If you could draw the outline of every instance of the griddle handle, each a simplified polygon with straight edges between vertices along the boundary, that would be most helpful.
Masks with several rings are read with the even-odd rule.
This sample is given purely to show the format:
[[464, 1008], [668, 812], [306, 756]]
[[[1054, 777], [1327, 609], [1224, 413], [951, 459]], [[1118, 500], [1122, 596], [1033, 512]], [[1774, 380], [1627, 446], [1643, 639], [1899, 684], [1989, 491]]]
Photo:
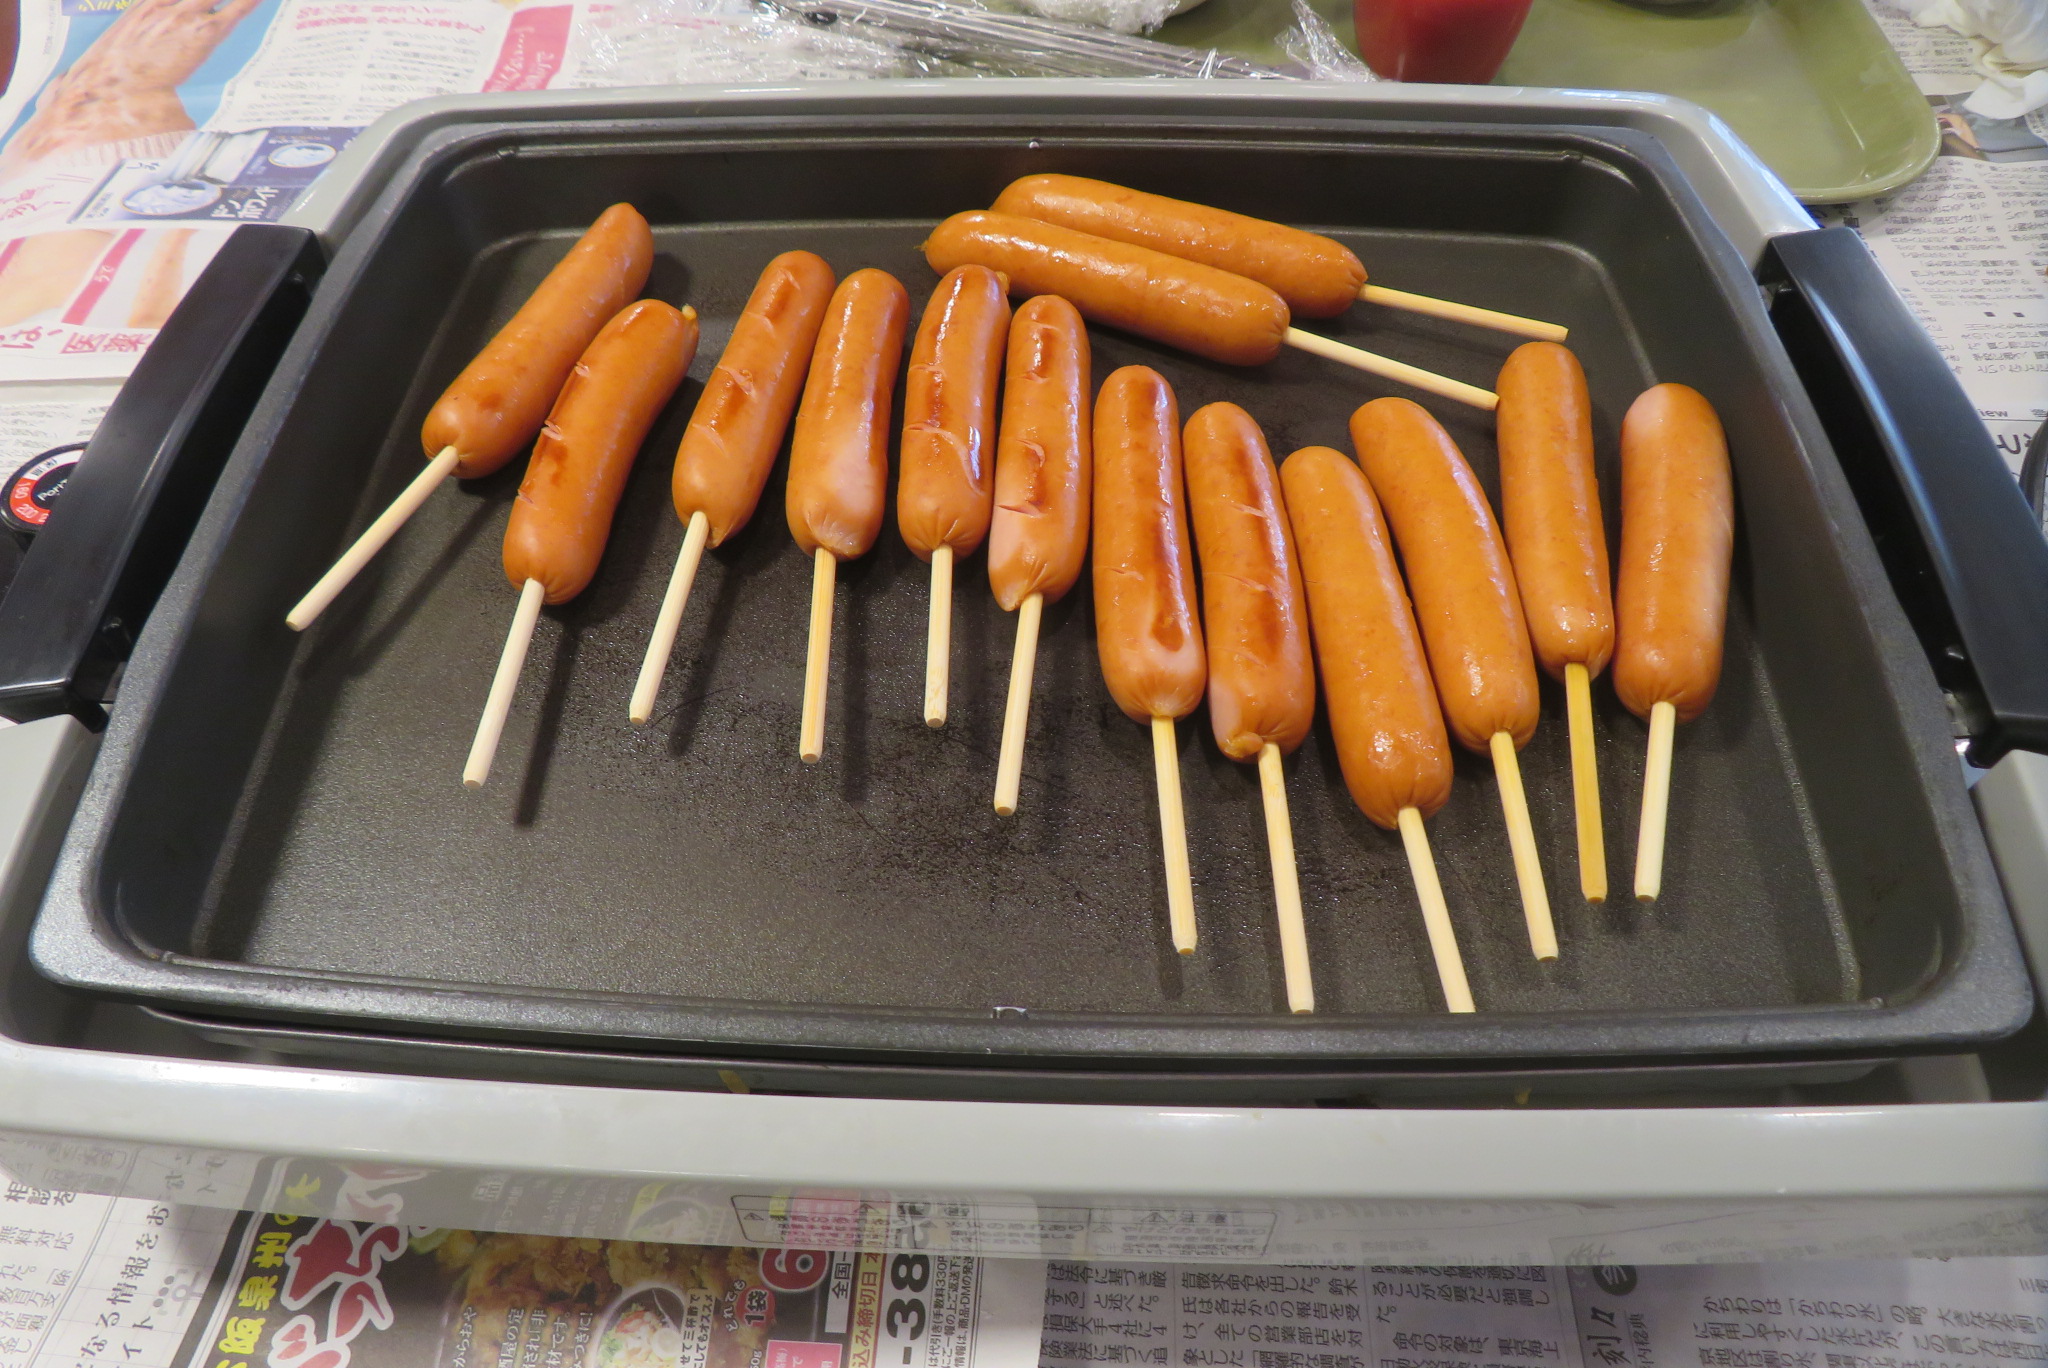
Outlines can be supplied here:
[[1766, 286], [1778, 286], [1771, 317], [1818, 410], [1907, 613], [1928, 652], [1974, 763], [1988, 766], [2012, 748], [2048, 752], [2048, 542], [1976, 411], [1945, 361], [1853, 229], [1830, 228], [1772, 238], [1761, 274]]
[[177, 562], [222, 467], [304, 311], [324, 263], [316, 238], [305, 229], [263, 224], [237, 226], [179, 304], [114, 400], [0, 604], [0, 715], [19, 721], [69, 713], [97, 729], [111, 680]]

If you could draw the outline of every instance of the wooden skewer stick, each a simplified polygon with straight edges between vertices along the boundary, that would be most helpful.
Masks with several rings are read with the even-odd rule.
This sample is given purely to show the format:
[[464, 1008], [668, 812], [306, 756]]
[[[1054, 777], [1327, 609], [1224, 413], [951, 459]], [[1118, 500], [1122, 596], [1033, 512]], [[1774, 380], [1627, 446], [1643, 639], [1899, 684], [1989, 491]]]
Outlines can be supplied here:
[[1600, 802], [1589, 671], [1583, 663], [1568, 663], [1565, 678], [1581, 888], [1588, 903], [1604, 903], [1608, 893], [1608, 876]]
[[1660, 895], [1676, 722], [1675, 706], [1666, 700], [1652, 706], [1635, 879], [1635, 894], [1640, 901], [1652, 902]]
[[1012, 816], [1018, 806], [1023, 752], [1028, 726], [1030, 700], [1043, 604], [1042, 594], [1032, 592], [1019, 607], [1017, 629], [1001, 743], [994, 807], [999, 816]]
[[1312, 1014], [1315, 1005], [1291, 823], [1285, 788], [1282, 756], [1276, 744], [1265, 744], [1258, 761], [1282, 951], [1283, 970], [1290, 1010], [1296, 1014]]
[[1400, 809], [1397, 820], [1411, 870], [1438, 976], [1450, 1013], [1469, 1013], [1476, 1010], [1420, 811], [1413, 806]]
[[934, 549], [932, 556], [924, 717], [928, 727], [943, 728], [947, 719], [950, 671], [950, 631], [954, 552], [952, 546], [942, 545]]
[[1178, 760], [1178, 749], [1174, 718], [1157, 715], [1151, 719], [1158, 800], [1167, 883], [1170, 929], [1174, 947], [1182, 956], [1194, 953], [1197, 943], [1190, 863]]
[[833, 616], [837, 558], [828, 550], [819, 546], [814, 556], [814, 575], [800, 731], [800, 759], [807, 764], [817, 763], [822, 758]]
[[1498, 400], [1494, 392], [1461, 382], [1309, 332], [1289, 326], [1282, 338], [1287, 345], [1424, 391], [1490, 412], [1496, 409]]
[[636, 725], [643, 725], [651, 719], [660, 685], [667, 666], [708, 537], [708, 516], [703, 510], [692, 513], [629, 705], [629, 720]]
[[1514, 743], [1509, 733], [1503, 730], [1492, 735], [1490, 743], [1532, 950], [1539, 961], [1556, 960], [1559, 951]]
[[538, 580], [527, 579], [524, 585], [465, 767], [463, 781], [466, 788], [478, 789], [488, 778], [531, 643], [546, 590]]
[[289, 612], [285, 621], [293, 631], [303, 631], [319, 616], [416, 511], [428, 497], [454, 471], [461, 457], [453, 445], [443, 448]]
[[1358, 297], [1363, 301], [1403, 310], [1494, 329], [1545, 341], [1564, 342], [1569, 330], [1561, 325], [1370, 284], [1361, 287]]

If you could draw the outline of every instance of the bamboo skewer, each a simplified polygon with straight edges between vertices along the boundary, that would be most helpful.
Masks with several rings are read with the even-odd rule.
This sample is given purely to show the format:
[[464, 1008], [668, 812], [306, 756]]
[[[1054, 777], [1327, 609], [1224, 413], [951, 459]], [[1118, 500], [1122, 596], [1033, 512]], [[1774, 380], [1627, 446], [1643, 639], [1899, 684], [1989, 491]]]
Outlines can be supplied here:
[[821, 759], [823, 750], [837, 558], [827, 549], [819, 546], [814, 555], [814, 574], [800, 730], [800, 759], [807, 764], [815, 764]]
[[706, 512], [699, 510], [692, 513], [657, 619], [629, 707], [629, 720], [637, 726], [651, 720], [660, 685], [667, 666], [709, 534], [709, 521]]
[[1600, 801], [1589, 670], [1583, 662], [1566, 665], [1565, 679], [1581, 888], [1588, 903], [1603, 904], [1608, 894], [1608, 875]]
[[943, 727], [947, 719], [950, 672], [950, 634], [954, 552], [950, 545], [942, 545], [932, 549], [930, 597], [924, 714], [926, 724], [933, 728]]
[[1568, 329], [1561, 325], [1371, 284], [1360, 287], [1358, 298], [1362, 301], [1435, 317], [1481, 326], [1546, 341], [1562, 342], [1568, 337]]
[[1285, 788], [1282, 756], [1278, 746], [1268, 742], [1261, 751], [1258, 762], [1281, 945], [1284, 978], [1290, 1011], [1296, 1014], [1313, 1014], [1315, 1005], [1290, 815]]
[[1495, 768], [1532, 950], [1539, 962], [1558, 958], [1558, 945], [1514, 743], [1509, 733], [1501, 730], [1490, 737], [1490, 749]]
[[1028, 726], [1031, 694], [1044, 597], [1034, 591], [1019, 605], [1017, 629], [1001, 743], [994, 807], [999, 816], [1012, 816], [1018, 806], [1023, 752]]
[[1494, 411], [1498, 401], [1494, 392], [1461, 382], [1297, 328], [1288, 327], [1283, 336], [1284, 343], [1300, 350], [1446, 398], [1470, 405], [1485, 411]]
[[1179, 769], [1175, 719], [1158, 715], [1151, 719], [1158, 801], [1167, 884], [1170, 932], [1178, 954], [1191, 955], [1198, 945], [1185, 817]]
[[1675, 736], [1676, 708], [1670, 701], [1660, 701], [1652, 705], [1635, 878], [1635, 895], [1642, 902], [1653, 902], [1660, 895]]
[[1411, 806], [1399, 809], [1398, 824], [1421, 909], [1435, 965], [1449, 1012], [1470, 1013], [1476, 1009], [1420, 811]]
[[304, 631], [329, 605], [410, 518], [442, 482], [452, 475], [461, 458], [454, 445], [444, 447], [414, 478], [400, 495], [383, 511], [288, 613], [286, 623], [294, 631]]
[[522, 586], [520, 597], [464, 770], [463, 781], [467, 788], [478, 789], [488, 778], [531, 643], [545, 595], [544, 586], [536, 579], [527, 579]]

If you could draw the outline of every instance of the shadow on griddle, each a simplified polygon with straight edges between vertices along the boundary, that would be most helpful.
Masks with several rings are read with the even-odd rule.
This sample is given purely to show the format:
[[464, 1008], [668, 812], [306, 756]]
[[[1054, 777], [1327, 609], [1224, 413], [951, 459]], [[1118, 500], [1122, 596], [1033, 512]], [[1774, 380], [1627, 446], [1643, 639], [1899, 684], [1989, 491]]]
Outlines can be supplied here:
[[[550, 659], [528, 659], [527, 672], [546, 671], [546, 685], [533, 726], [532, 740], [526, 756], [513, 821], [516, 826], [532, 827], [540, 818], [549, 766], [559, 742], [567, 696], [584, 630], [582, 622], [572, 613], [556, 618], [560, 633]], [[502, 743], [498, 764], [507, 770], [517, 757], [505, 752]]]
[[[297, 668], [308, 674], [324, 672], [331, 663], [339, 662], [346, 674], [367, 675], [419, 611], [495, 520], [506, 516], [493, 484], [505, 478], [502, 474], [486, 482], [486, 491], [425, 571], [416, 576], [401, 598], [366, 634], [362, 630], [375, 597], [365, 586], [353, 585], [311, 631], [318, 635], [305, 651]], [[380, 559], [365, 569], [363, 579], [381, 575]]]

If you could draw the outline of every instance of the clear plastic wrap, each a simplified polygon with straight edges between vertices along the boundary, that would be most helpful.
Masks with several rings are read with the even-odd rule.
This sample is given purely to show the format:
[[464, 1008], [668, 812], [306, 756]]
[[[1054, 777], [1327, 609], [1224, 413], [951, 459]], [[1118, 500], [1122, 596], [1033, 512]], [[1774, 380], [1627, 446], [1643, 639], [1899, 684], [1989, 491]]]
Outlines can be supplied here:
[[587, 28], [582, 68], [590, 85], [626, 85], [701, 82], [731, 83], [894, 76], [989, 76], [1162, 77], [1206, 79], [1284, 79], [1296, 75], [1215, 51], [1188, 48], [1080, 24], [935, 0], [624, 0]]
[[1293, 0], [1294, 27], [1278, 36], [1277, 43], [1307, 79], [1358, 82], [1381, 80], [1364, 61], [1344, 44], [1327, 20], [1305, 0]]
[[586, 50], [579, 66], [588, 85], [607, 86], [689, 83], [743, 84], [797, 80], [969, 74], [890, 43], [847, 29], [806, 23], [786, 12], [740, 0], [623, 0], [609, 10], [594, 14], [580, 32]]
[[1127, 35], [1148, 33], [1175, 15], [1203, 1], [1199, 0], [1010, 0], [1014, 6], [1031, 14], [1058, 21], [1090, 25]]

